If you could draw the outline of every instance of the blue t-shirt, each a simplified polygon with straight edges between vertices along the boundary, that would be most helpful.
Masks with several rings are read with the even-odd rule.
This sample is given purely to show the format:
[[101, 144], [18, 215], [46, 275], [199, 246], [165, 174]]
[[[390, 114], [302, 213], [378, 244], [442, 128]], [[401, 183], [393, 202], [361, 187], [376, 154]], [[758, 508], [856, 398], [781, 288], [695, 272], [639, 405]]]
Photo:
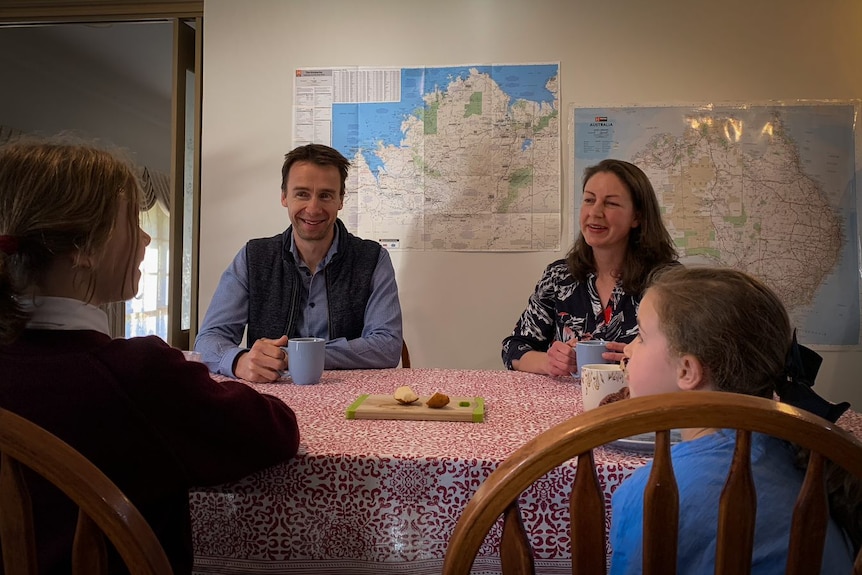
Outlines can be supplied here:
[[[671, 450], [673, 465], [679, 493], [678, 573], [688, 575], [712, 575], [714, 570], [719, 500], [730, 467], [735, 445], [735, 430], [721, 430], [715, 433], [676, 445]], [[794, 450], [787, 442], [760, 434], [752, 434], [752, 470], [757, 497], [752, 575], [784, 575], [793, 508], [803, 482], [804, 472], [796, 467]], [[613, 494], [610, 540], [613, 549], [610, 575], [642, 573], [643, 495], [651, 468], [649, 464], [634, 472]], [[852, 547], [843, 530], [831, 519], [828, 528], [821, 573], [851, 573], [853, 561]]]

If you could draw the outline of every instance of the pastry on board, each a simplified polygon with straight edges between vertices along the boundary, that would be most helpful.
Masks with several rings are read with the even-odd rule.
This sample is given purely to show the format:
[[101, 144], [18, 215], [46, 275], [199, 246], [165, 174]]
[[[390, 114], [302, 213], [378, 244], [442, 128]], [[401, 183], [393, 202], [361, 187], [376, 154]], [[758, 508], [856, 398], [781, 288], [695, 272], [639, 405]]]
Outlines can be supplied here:
[[393, 395], [394, 399], [402, 404], [411, 404], [417, 401], [420, 397], [408, 386], [399, 386], [395, 391]]
[[435, 392], [433, 396], [430, 397], [426, 403], [427, 407], [432, 408], [441, 408], [445, 406], [450, 402], [450, 398], [446, 395], [438, 392]]

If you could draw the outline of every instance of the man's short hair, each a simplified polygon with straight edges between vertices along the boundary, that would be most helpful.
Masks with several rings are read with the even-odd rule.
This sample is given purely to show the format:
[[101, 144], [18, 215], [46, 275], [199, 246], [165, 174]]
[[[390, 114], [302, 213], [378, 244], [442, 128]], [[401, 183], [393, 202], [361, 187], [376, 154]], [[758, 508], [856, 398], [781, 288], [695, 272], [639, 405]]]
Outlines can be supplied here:
[[351, 164], [349, 160], [336, 150], [328, 146], [320, 144], [309, 144], [297, 147], [285, 155], [285, 159], [282, 170], [281, 190], [286, 192], [287, 180], [290, 169], [295, 163], [304, 161], [313, 163], [319, 166], [335, 166], [338, 170], [340, 175], [341, 183], [340, 194], [342, 198], [346, 192], [346, 188], [345, 184], [349, 168]]

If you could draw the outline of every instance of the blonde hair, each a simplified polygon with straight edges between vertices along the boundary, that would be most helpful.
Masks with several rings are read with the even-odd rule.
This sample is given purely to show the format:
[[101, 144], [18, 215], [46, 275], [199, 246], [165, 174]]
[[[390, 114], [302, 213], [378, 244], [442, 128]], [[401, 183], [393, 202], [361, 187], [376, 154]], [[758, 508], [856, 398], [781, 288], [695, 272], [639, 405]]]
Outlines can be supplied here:
[[[105, 247], [114, 227], [122, 222], [120, 208], [125, 199], [126, 221], [131, 228], [135, 251], [139, 240], [137, 229], [141, 190], [131, 163], [118, 155], [90, 144], [68, 142], [69, 137], [49, 139], [24, 138], [0, 147], [0, 235], [14, 238], [15, 249], [0, 252], [0, 344], [15, 341], [28, 319], [18, 302], [24, 291], [41, 284], [51, 264], [56, 258], [73, 254], [98, 256]], [[88, 279], [87, 293], [92, 298], [97, 270]]]

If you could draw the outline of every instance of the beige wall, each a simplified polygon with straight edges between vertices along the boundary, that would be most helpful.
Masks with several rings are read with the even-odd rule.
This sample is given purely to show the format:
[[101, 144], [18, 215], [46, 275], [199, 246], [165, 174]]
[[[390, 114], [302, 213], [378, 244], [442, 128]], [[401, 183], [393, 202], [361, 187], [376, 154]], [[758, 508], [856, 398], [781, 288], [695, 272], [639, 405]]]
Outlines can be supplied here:
[[[683, 0], [439, 0], [430, 3], [407, 0], [205, 0], [200, 304], [203, 316], [222, 271], [248, 238], [276, 234], [288, 226], [287, 213], [279, 204], [280, 164], [292, 141], [292, 71], [298, 67], [451, 65], [475, 63], [561, 62], [561, 126], [569, 126], [569, 105], [648, 105], [808, 99], [862, 99], [862, 3], [857, 0], [731, 0], [708, 4]], [[518, 254], [429, 252], [393, 254], [404, 314], [405, 332], [414, 366], [501, 369], [500, 342], [510, 332], [546, 264], [564, 255], [574, 235], [566, 213], [562, 251]], [[862, 352], [827, 350], [817, 389], [832, 399], [847, 399], [862, 409]], [[569, 206], [571, 175], [564, 160], [564, 206]], [[563, 158], [569, 157], [568, 140], [563, 138]]]

